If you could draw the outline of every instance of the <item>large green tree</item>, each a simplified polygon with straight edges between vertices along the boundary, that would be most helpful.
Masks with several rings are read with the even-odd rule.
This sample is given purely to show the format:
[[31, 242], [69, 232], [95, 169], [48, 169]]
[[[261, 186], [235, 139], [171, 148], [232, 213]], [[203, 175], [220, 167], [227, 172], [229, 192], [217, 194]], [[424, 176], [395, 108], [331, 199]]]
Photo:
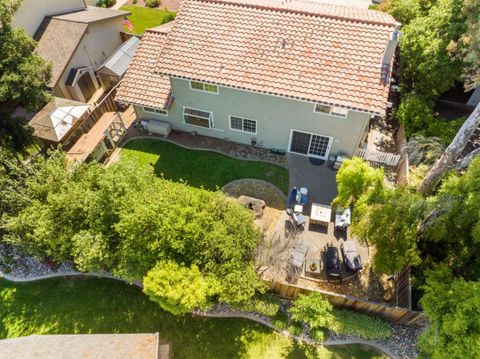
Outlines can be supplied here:
[[28, 110], [35, 111], [45, 104], [49, 97], [46, 86], [51, 76], [51, 66], [34, 52], [36, 44], [34, 40], [26, 34], [23, 29], [16, 29], [11, 26], [11, 21], [21, 2], [17, 0], [0, 0], [0, 145], [9, 145], [18, 150], [29, 141], [29, 132], [25, 130], [25, 119], [18, 117], [12, 117], [12, 111], [19, 105], [25, 106]]
[[[203, 279], [218, 283], [214, 292], [215, 298], [230, 303], [243, 301], [249, 298], [258, 290], [264, 290], [264, 285], [255, 271], [254, 262], [254, 251], [261, 237], [250, 212], [219, 192], [211, 192], [157, 178], [153, 173], [130, 162], [125, 162], [106, 168], [96, 163], [73, 165], [68, 164], [64, 154], [56, 152], [47, 160], [39, 158], [34, 161], [34, 172], [24, 180], [24, 199], [21, 207], [4, 216], [3, 225], [6, 240], [22, 246], [30, 252], [40, 257], [49, 257], [55, 261], [73, 260], [80, 270], [90, 271], [108, 270], [126, 279], [140, 281], [150, 273], [150, 277], [161, 269], [150, 272], [159, 262], [176, 263], [181, 271], [193, 276], [198, 269]], [[183, 283], [173, 276], [175, 271], [171, 269], [172, 281], [182, 289]], [[177, 302], [179, 311], [185, 311], [186, 303]], [[176, 298], [167, 298], [165, 303], [176, 303]], [[164, 284], [156, 283], [152, 288], [159, 288]], [[155, 298], [162, 298], [162, 293], [156, 293]], [[148, 293], [154, 296], [154, 289]]]
[[424, 354], [433, 359], [441, 359], [446, 358], [471, 359], [480, 358], [480, 282], [470, 282], [460, 278], [454, 278], [447, 268], [442, 266], [428, 272], [426, 283], [424, 287], [424, 295], [420, 302], [430, 322], [428, 329], [422, 334], [419, 345]]

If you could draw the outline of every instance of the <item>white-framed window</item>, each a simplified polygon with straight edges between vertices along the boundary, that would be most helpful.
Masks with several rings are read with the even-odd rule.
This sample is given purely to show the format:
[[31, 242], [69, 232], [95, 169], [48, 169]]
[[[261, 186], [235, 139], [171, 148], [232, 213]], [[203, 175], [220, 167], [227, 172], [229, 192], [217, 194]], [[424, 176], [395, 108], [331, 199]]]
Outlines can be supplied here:
[[145, 112], [154, 113], [162, 115], [168, 115], [168, 111], [163, 109], [161, 109], [150, 107], [143, 107], [143, 109]]
[[184, 107], [183, 109], [183, 113], [184, 123], [192, 125], [207, 128], [213, 127], [213, 117], [211, 112]]
[[234, 130], [239, 131], [255, 134], [257, 133], [257, 121], [255, 120], [240, 117], [236, 116], [230, 116], [230, 129]]
[[336, 106], [332, 106], [316, 103], [314, 108], [314, 112], [328, 114], [334, 116], [345, 118], [347, 117], [348, 113], [349, 110], [345, 108]]
[[348, 114], [348, 109], [340, 107], [339, 107], [333, 106], [335, 107], [332, 107], [330, 115], [346, 118]]
[[206, 92], [211, 93], [218, 94], [218, 86], [213, 84], [211, 84], [195, 81], [190, 81], [190, 86], [192, 90], [194, 90]]

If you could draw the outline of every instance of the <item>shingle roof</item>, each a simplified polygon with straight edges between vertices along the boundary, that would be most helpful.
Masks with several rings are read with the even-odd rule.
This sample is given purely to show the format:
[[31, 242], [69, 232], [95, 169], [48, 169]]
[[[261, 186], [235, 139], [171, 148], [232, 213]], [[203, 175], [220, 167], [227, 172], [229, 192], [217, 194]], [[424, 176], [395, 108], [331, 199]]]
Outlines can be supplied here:
[[147, 30], [144, 35], [140, 44], [137, 48], [136, 52], [118, 89], [115, 99], [120, 102], [155, 108], [164, 108], [167, 102], [171, 89], [170, 81], [168, 77], [159, 75], [154, 72], [157, 61], [158, 54], [162, 47], [166, 39], [167, 35], [164, 27], [160, 27]]
[[87, 23], [91, 23], [105, 20], [113, 18], [126, 16], [131, 14], [130, 12], [121, 10], [110, 9], [102, 8], [94, 6], [87, 6], [86, 9], [74, 12], [54, 16], [54, 18], [61, 20], [73, 22]]
[[52, 62], [52, 76], [49, 86], [55, 86], [76, 50], [88, 28], [89, 24], [93, 22], [105, 20], [130, 14], [129, 12], [117, 10], [106, 9], [94, 7], [88, 7], [84, 10], [78, 11], [62, 15], [44, 17], [45, 18], [34, 36], [38, 43], [35, 51], [44, 59]]
[[164, 75], [210, 82], [222, 85], [310, 101], [328, 103], [380, 114], [385, 112], [389, 86], [381, 81], [383, 54], [396, 24], [392, 17], [383, 13], [357, 8], [299, 0], [185, 0], [164, 45], [154, 56], [158, 56], [157, 72]]
[[52, 76], [49, 86], [55, 86], [77, 48], [87, 29], [88, 24], [80, 23], [75, 23], [63, 21], [53, 18], [46, 17], [37, 31], [35, 38], [38, 42], [36, 52], [44, 59], [52, 62]]

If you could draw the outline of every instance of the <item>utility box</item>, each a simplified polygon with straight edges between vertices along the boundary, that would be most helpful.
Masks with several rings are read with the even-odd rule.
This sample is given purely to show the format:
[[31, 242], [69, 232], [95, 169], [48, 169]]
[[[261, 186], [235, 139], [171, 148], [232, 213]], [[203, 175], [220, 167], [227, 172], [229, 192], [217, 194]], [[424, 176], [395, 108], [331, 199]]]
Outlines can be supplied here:
[[149, 133], [156, 134], [164, 136], [168, 136], [169, 135], [171, 131], [171, 127], [170, 123], [156, 120], [149, 120], [146, 124], [146, 128]]

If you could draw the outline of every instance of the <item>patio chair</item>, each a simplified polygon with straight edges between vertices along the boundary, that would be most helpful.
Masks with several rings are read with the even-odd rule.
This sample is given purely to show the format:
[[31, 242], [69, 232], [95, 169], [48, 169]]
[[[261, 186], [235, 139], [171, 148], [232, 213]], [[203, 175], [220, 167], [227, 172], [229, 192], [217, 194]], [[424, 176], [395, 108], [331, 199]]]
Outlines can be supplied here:
[[341, 246], [343, 258], [347, 268], [354, 271], [358, 271], [362, 269], [363, 267], [362, 265], [360, 256], [358, 255], [356, 251], [355, 242], [353, 241], [344, 241]]
[[351, 223], [351, 212], [350, 208], [345, 209], [345, 211], [343, 208], [339, 208], [336, 210], [335, 217], [335, 229], [347, 230]]
[[326, 268], [327, 276], [336, 278], [341, 279], [341, 265], [339, 257], [338, 248], [333, 246], [327, 246], [325, 253], [326, 261]]

